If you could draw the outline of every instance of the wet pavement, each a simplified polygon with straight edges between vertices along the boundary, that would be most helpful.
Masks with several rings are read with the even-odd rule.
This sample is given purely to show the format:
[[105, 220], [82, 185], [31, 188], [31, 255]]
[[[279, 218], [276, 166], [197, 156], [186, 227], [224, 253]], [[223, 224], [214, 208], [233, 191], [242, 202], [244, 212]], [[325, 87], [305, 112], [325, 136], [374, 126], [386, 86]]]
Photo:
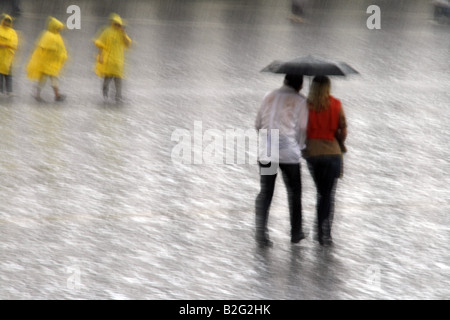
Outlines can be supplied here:
[[[450, 299], [450, 291], [450, 205], [449, 120], [450, 50], [449, 23], [434, 20], [429, 1], [309, 1], [305, 9], [305, 23], [290, 22], [290, 2], [273, 0], [237, 1], [21, 1], [23, 14], [13, 23], [22, 36], [14, 70], [14, 98], [0, 97], [0, 299]], [[279, 178], [272, 204], [269, 225], [274, 247], [261, 251], [253, 241], [254, 202], [259, 189], [258, 170], [254, 162], [238, 163], [193, 164], [173, 162], [174, 132], [183, 129], [194, 137], [195, 123], [201, 123], [202, 131], [251, 130], [263, 94], [281, 85], [282, 76], [258, 72], [274, 59], [288, 59], [309, 54], [316, 54], [349, 62], [361, 75], [332, 79], [332, 93], [341, 99], [348, 118], [349, 132], [344, 177], [338, 182], [333, 230], [334, 246], [324, 249], [314, 239], [315, 189], [302, 161], [304, 226], [309, 235], [299, 246], [290, 246], [286, 189]], [[36, 103], [31, 96], [33, 85], [26, 77], [25, 68], [35, 40], [50, 13], [64, 22], [67, 18], [66, 8], [74, 3], [81, 8], [81, 29], [63, 31], [70, 58], [60, 79], [61, 89], [69, 97], [65, 103], [54, 103], [49, 85], [43, 93], [48, 103]], [[93, 72], [95, 49], [91, 41], [112, 10], [127, 19], [127, 30], [134, 43], [127, 56], [123, 104], [102, 100], [101, 81]], [[381, 7], [381, 30], [368, 30], [366, 8], [374, 3]], [[310, 78], [306, 78], [303, 92], [307, 94]]]

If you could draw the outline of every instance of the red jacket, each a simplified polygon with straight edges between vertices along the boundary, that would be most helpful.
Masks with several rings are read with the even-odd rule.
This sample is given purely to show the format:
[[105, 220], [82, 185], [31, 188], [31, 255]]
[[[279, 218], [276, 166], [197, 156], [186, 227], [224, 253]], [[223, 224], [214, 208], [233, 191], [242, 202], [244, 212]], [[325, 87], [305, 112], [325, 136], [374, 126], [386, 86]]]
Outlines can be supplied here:
[[331, 141], [335, 139], [335, 134], [338, 128], [339, 122], [339, 115], [341, 107], [341, 102], [337, 99], [331, 96], [330, 97], [330, 107], [326, 110], [319, 113], [313, 110], [309, 110], [309, 114], [307, 132], [307, 139], [320, 139], [331, 140]]

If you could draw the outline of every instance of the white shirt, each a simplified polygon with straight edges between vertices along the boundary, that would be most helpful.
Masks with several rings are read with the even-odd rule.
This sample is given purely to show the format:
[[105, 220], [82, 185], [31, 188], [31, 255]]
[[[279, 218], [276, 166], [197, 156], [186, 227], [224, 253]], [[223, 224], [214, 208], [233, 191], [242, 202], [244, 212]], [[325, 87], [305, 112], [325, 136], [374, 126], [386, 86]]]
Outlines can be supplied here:
[[271, 131], [273, 129], [279, 129], [279, 142], [278, 155], [279, 163], [300, 163], [301, 155], [301, 150], [305, 147], [306, 133], [308, 117], [308, 110], [305, 97], [289, 86], [283, 85], [282, 87], [265, 95], [256, 119], [256, 130], [267, 129], [268, 133], [267, 138], [267, 148], [259, 148], [259, 160], [268, 161], [276, 161], [275, 157], [269, 158], [271, 147], [273, 145]]

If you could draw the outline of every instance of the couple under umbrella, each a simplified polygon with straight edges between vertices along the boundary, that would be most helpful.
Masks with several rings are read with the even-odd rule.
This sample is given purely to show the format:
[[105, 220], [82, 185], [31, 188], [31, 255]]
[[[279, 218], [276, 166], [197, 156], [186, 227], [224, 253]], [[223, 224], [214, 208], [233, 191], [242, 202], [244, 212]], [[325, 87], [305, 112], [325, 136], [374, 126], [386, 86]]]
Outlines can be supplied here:
[[[291, 243], [295, 245], [306, 237], [302, 227], [301, 176], [301, 157], [305, 158], [317, 191], [316, 209], [317, 213], [317, 239], [321, 245], [327, 246], [332, 244], [331, 231], [335, 190], [338, 178], [342, 175], [342, 154], [346, 151], [344, 143], [347, 133], [346, 119], [340, 100], [330, 95], [331, 83], [329, 76], [334, 75], [343, 76], [358, 72], [347, 64], [316, 57], [309, 56], [285, 62], [275, 61], [261, 71], [285, 74], [284, 82], [282, 87], [266, 94], [263, 100], [256, 119], [256, 130], [264, 129], [268, 131], [266, 147], [259, 151], [260, 181], [261, 188], [256, 200], [256, 242], [263, 247], [271, 247], [274, 243], [269, 239], [268, 224], [270, 207], [274, 191], [277, 172], [281, 171], [283, 179], [287, 189], [291, 228], [290, 233]], [[301, 94], [304, 75], [314, 77], [307, 97]], [[272, 147], [274, 143], [278, 146], [275, 156]], [[273, 130], [279, 134], [274, 137]]]

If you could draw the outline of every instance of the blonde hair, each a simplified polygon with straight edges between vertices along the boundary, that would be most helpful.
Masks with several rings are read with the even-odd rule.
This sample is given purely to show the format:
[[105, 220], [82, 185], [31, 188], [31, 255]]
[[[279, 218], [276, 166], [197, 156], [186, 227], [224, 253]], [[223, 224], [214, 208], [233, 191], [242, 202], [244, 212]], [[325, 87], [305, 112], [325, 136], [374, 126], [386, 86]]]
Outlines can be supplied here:
[[319, 112], [323, 111], [328, 109], [330, 102], [330, 98], [329, 100], [330, 94], [331, 84], [330, 79], [326, 76], [316, 76], [313, 80], [311, 85], [307, 100], [309, 109]]

